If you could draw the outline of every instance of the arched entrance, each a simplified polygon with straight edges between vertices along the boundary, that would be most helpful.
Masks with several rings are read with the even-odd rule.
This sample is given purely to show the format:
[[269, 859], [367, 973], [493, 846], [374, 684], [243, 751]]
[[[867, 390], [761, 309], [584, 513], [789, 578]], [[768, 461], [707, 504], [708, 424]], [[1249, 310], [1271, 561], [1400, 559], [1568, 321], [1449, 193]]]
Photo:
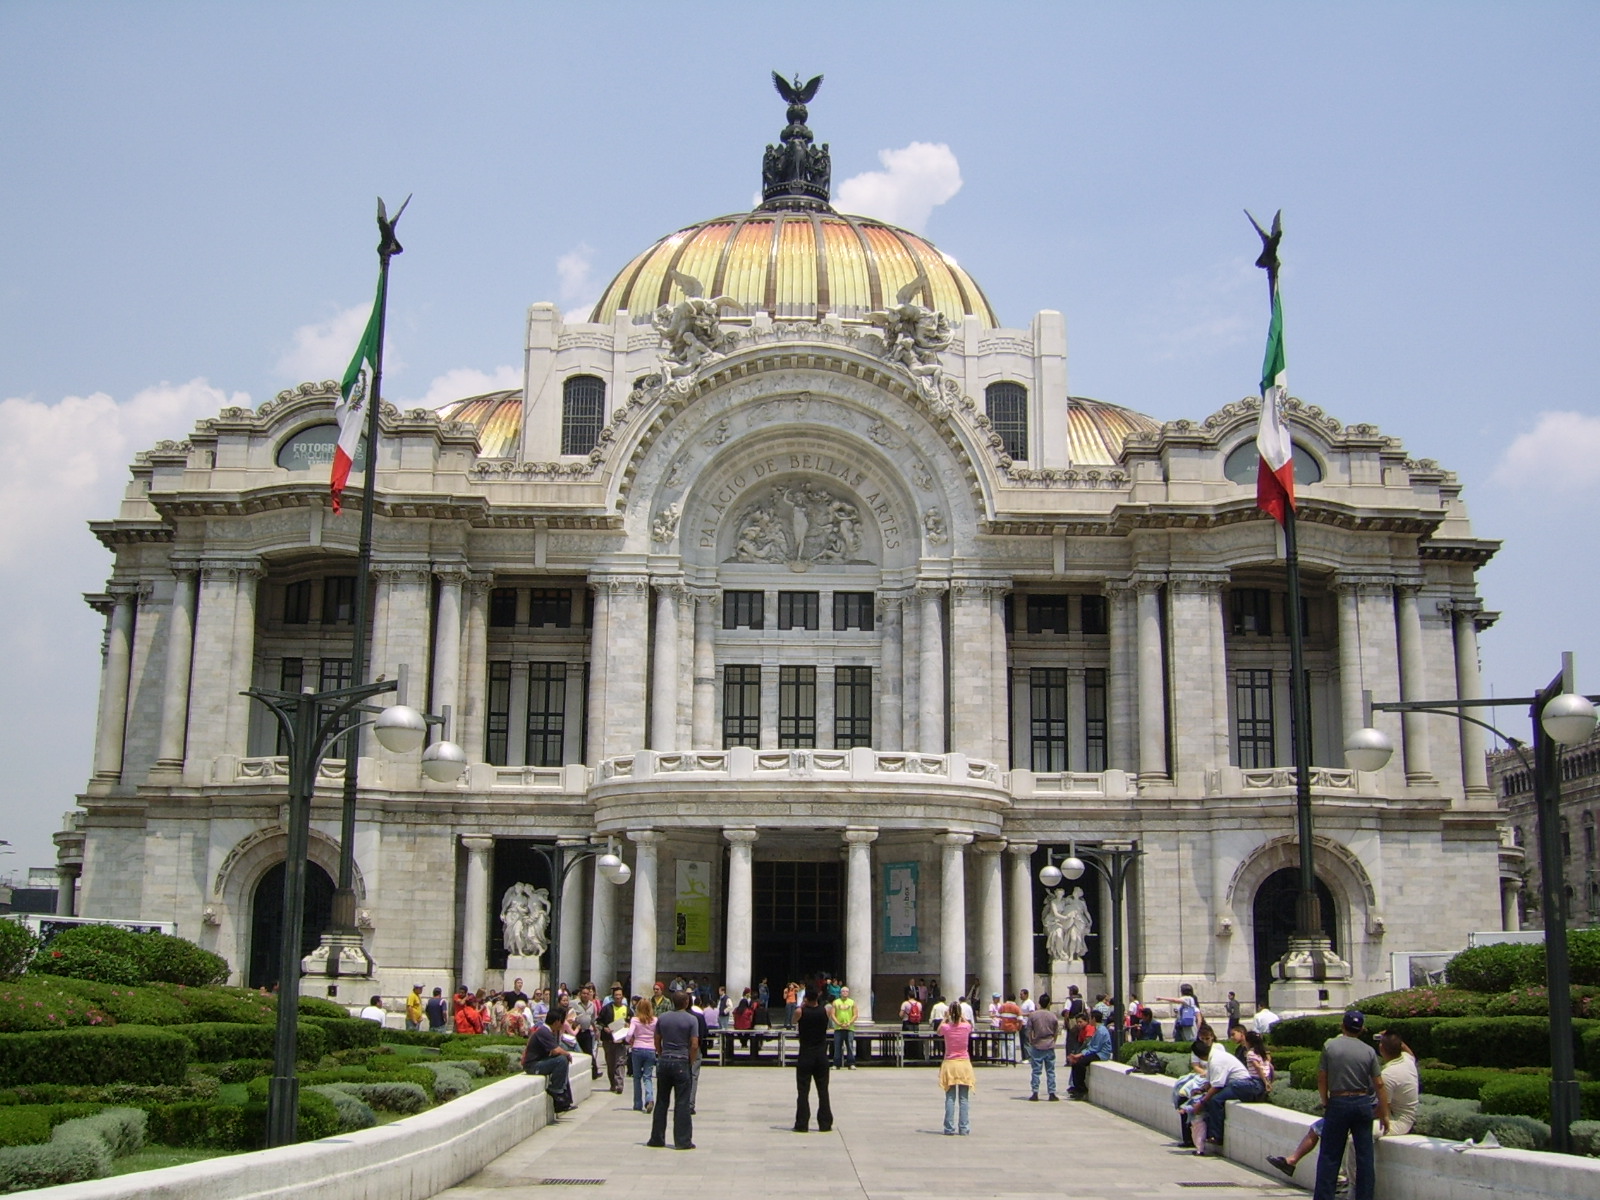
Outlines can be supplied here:
[[[256, 885], [253, 895], [249, 967], [246, 982], [249, 987], [272, 987], [277, 983], [280, 963], [285, 863], [279, 862], [266, 871]], [[307, 862], [304, 915], [301, 934], [301, 955], [307, 954], [319, 944], [321, 933], [331, 925], [334, 882], [328, 873], [314, 862]]]
[[[1264, 880], [1256, 892], [1253, 907], [1254, 955], [1256, 1004], [1266, 1004], [1275, 962], [1286, 952], [1296, 924], [1296, 906], [1300, 885], [1299, 868], [1287, 867], [1275, 871]], [[1322, 878], [1316, 877], [1315, 884], [1320, 904], [1323, 930], [1329, 938], [1335, 953], [1339, 951], [1336, 914], [1332, 892]]]

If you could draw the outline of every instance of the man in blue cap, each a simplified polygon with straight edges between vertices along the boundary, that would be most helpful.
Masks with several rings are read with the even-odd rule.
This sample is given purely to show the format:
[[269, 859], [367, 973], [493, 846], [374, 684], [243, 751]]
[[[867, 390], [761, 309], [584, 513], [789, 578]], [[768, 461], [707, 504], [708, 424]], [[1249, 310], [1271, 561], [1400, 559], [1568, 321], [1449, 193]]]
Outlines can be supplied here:
[[1334, 1200], [1338, 1173], [1345, 1151], [1347, 1138], [1355, 1144], [1354, 1200], [1373, 1200], [1375, 1177], [1373, 1117], [1386, 1132], [1389, 1118], [1387, 1096], [1381, 1073], [1381, 1061], [1374, 1048], [1363, 1040], [1364, 1014], [1352, 1009], [1344, 1014], [1340, 1036], [1330, 1039], [1324, 1046], [1318, 1069], [1318, 1086], [1324, 1108], [1323, 1130], [1317, 1166], [1314, 1200]]

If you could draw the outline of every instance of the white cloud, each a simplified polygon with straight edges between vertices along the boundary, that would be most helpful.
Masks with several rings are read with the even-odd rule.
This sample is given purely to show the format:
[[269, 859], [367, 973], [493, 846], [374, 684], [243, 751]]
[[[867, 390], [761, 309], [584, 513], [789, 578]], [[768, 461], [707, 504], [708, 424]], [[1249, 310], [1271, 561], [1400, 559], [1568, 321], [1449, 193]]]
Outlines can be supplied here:
[[500, 390], [519, 389], [523, 386], [523, 373], [520, 367], [506, 365], [494, 368], [490, 373], [473, 368], [456, 368], [434, 378], [425, 393], [419, 400], [402, 402], [403, 407], [437, 408], [452, 401]]
[[1600, 417], [1572, 411], [1545, 411], [1540, 413], [1532, 430], [1518, 435], [1504, 452], [1492, 475], [1493, 482], [1502, 486], [1517, 489], [1535, 485], [1545, 488], [1589, 489], [1600, 485]]
[[216, 414], [224, 405], [250, 406], [248, 394], [224, 392], [200, 378], [178, 385], [164, 384], [144, 389], [122, 404], [103, 392], [65, 398], [51, 405], [26, 396], [0, 400], [0, 510], [17, 516], [0, 525], [0, 569], [36, 565], [39, 555], [51, 562], [80, 550], [104, 557], [82, 525], [87, 519], [115, 517], [133, 455], [160, 440], [186, 438], [197, 418]]
[[326, 320], [302, 325], [293, 332], [291, 347], [282, 354], [276, 365], [277, 373], [294, 382], [327, 380], [341, 378], [355, 351], [371, 313], [371, 307], [365, 304], [340, 311]]
[[601, 283], [593, 277], [593, 249], [583, 242], [557, 259], [556, 267], [559, 284], [558, 294], [566, 322], [587, 322], [600, 295]]
[[838, 207], [847, 212], [873, 217], [919, 232], [923, 231], [934, 207], [951, 199], [963, 187], [958, 161], [946, 143], [913, 142], [903, 148], [879, 150], [879, 159], [886, 170], [866, 172], [844, 180], [837, 188]]

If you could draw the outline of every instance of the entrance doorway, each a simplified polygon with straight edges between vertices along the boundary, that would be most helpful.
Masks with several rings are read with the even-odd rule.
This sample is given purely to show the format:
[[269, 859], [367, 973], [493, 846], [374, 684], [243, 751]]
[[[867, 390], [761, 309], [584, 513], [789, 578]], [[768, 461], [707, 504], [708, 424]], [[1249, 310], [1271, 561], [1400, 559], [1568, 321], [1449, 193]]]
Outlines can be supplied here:
[[[249, 966], [246, 982], [249, 987], [273, 987], [279, 981], [285, 864], [279, 863], [268, 870], [256, 886], [253, 897]], [[322, 932], [331, 925], [335, 885], [328, 873], [315, 863], [307, 862], [304, 914], [301, 933], [301, 955], [309, 954], [319, 944]]]
[[[1300, 886], [1299, 868], [1291, 867], [1276, 871], [1260, 884], [1253, 907], [1255, 985], [1257, 1005], [1266, 1005], [1275, 962], [1287, 951], [1291, 935], [1295, 932], [1297, 900]], [[1336, 915], [1332, 893], [1324, 881], [1318, 876], [1314, 881], [1320, 904], [1323, 931], [1329, 937], [1334, 952], [1339, 952]]]
[[758, 862], [753, 863], [753, 988], [766, 978], [779, 1023], [782, 1019], [781, 1000], [784, 987], [789, 981], [804, 982], [825, 975], [837, 977], [843, 974], [842, 897], [842, 864], [835, 862]]

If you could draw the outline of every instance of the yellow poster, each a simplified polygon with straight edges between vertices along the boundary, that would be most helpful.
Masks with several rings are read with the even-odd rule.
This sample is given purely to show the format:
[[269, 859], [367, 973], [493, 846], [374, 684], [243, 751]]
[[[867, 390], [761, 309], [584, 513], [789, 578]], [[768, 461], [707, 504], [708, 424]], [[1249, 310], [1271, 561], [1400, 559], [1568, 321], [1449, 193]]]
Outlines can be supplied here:
[[710, 884], [711, 863], [678, 859], [676, 863], [675, 949], [687, 951], [709, 952], [711, 948], [712, 900]]

